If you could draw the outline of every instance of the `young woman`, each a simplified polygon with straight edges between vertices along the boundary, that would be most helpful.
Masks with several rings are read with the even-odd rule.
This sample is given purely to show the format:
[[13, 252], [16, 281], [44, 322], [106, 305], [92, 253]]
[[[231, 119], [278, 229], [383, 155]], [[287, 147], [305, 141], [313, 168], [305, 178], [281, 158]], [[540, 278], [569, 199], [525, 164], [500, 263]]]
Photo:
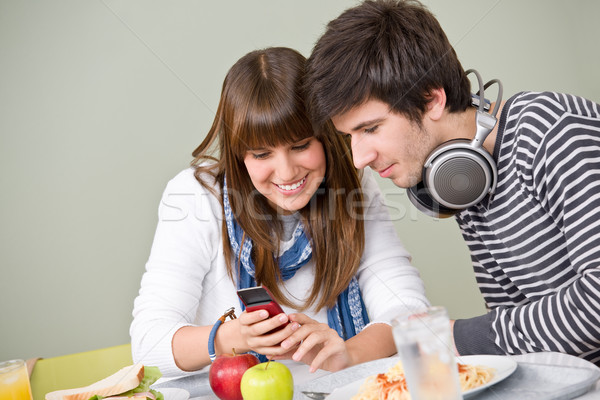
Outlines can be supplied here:
[[[389, 320], [400, 310], [427, 306], [423, 284], [397, 237], [377, 186], [370, 175], [360, 178], [352, 164], [351, 155], [342, 135], [324, 135], [313, 130], [305, 109], [302, 89], [305, 60], [298, 52], [287, 48], [270, 48], [246, 54], [232, 67], [226, 76], [218, 109], [211, 129], [203, 142], [194, 152], [192, 167], [182, 172], [169, 182], [159, 207], [159, 221], [151, 253], [134, 308], [131, 332], [134, 361], [158, 366], [166, 377], [198, 370], [210, 364], [208, 347], [213, 345], [215, 354], [252, 351], [273, 359], [289, 359], [310, 364], [312, 372], [318, 368], [334, 371], [362, 362], [391, 355], [395, 350]], [[285, 311], [270, 319], [264, 311], [244, 312], [235, 290], [258, 285], [266, 286]], [[237, 319], [227, 320], [213, 331], [215, 323], [229, 307], [236, 307]]]

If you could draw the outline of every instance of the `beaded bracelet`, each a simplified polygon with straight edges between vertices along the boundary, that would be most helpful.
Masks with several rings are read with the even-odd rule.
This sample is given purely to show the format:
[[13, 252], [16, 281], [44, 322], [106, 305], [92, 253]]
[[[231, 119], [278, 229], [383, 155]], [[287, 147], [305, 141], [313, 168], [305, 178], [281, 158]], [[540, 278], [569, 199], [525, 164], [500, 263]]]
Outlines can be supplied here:
[[213, 327], [209, 335], [208, 342], [208, 351], [211, 362], [212, 362], [216, 359], [216, 355], [215, 346], [214, 342], [217, 330], [225, 320], [228, 316], [231, 320], [236, 319], [235, 310], [236, 308], [232, 307], [226, 311], [216, 322]]

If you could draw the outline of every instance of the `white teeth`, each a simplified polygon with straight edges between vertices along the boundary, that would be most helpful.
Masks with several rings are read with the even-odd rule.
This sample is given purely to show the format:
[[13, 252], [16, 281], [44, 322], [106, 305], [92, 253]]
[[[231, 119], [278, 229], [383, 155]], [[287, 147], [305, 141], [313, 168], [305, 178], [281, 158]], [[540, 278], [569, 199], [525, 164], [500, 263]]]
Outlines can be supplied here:
[[294, 190], [301, 186], [305, 181], [306, 178], [303, 178], [302, 180], [292, 185], [279, 185], [277, 184], [278, 187], [284, 190], [289, 191]]

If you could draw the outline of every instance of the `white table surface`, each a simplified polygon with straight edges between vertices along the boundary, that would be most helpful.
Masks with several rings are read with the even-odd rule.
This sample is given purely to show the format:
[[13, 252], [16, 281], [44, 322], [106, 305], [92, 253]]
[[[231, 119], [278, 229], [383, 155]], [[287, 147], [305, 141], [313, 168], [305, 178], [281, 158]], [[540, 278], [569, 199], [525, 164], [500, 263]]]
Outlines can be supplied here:
[[[578, 367], [585, 368], [599, 368], [589, 362], [577, 357], [559, 353], [531, 353], [529, 354], [510, 356], [518, 362], [528, 362], [542, 364]], [[326, 375], [331, 372], [319, 370], [311, 374], [308, 369], [307, 365], [298, 363], [291, 361], [283, 361], [288, 367], [292, 373], [295, 386]], [[599, 379], [589, 392], [584, 395], [576, 398], [579, 400], [596, 400], [600, 399], [600, 381]], [[204, 396], [191, 398], [190, 400], [218, 400], [218, 398], [213, 394]]]

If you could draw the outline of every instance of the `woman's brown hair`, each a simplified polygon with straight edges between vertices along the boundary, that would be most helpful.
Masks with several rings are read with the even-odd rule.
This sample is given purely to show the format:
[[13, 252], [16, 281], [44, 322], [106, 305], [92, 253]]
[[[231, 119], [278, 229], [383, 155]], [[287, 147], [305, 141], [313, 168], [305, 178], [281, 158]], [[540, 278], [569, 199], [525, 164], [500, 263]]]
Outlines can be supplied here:
[[[205, 182], [206, 174], [211, 175], [222, 190], [226, 176], [231, 211], [243, 230], [253, 242], [252, 258], [255, 265], [255, 281], [269, 288], [279, 303], [302, 310], [314, 305], [317, 310], [334, 305], [339, 294], [345, 290], [358, 268], [364, 247], [363, 199], [359, 175], [353, 165], [348, 143], [342, 135], [332, 134], [333, 126], [329, 123], [323, 129], [330, 132], [314, 132], [305, 107], [303, 84], [306, 59], [298, 52], [288, 48], [276, 47], [251, 52], [236, 62], [226, 75], [216, 115], [211, 128], [204, 140], [193, 153], [196, 179], [215, 194], [210, 182]], [[323, 145], [327, 164], [326, 175], [322, 184], [306, 206], [299, 212], [312, 246], [312, 257], [315, 263], [315, 279], [311, 293], [304, 304], [298, 304], [286, 297], [280, 287], [281, 275], [275, 254], [279, 254], [278, 240], [273, 240], [274, 233], [280, 240], [282, 228], [275, 211], [252, 184], [243, 160], [247, 151], [253, 148], [268, 147], [294, 143], [315, 136]], [[229, 276], [234, 281], [240, 264], [235, 264], [223, 214], [222, 233], [225, 259], [233, 261], [227, 263]]]

